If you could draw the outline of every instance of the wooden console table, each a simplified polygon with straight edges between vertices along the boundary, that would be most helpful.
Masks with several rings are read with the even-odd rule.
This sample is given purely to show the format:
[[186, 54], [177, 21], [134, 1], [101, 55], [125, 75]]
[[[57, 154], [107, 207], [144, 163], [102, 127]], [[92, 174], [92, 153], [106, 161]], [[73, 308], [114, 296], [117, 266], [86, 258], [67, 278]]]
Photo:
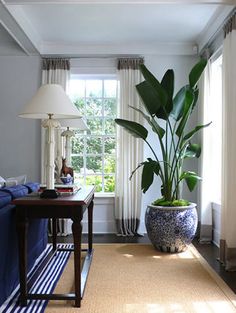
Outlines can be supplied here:
[[[75, 306], [80, 307], [83, 294], [92, 258], [93, 251], [92, 246], [93, 228], [92, 230], [93, 218], [93, 210], [94, 186], [84, 187], [74, 194], [69, 196], [60, 196], [55, 199], [42, 199], [37, 196], [29, 196], [13, 200], [12, 204], [16, 205], [16, 219], [18, 236], [19, 258], [20, 290], [20, 295], [19, 299], [21, 306], [27, 306], [27, 299], [65, 300], [75, 300]], [[74, 243], [74, 249], [71, 250], [74, 252], [74, 267], [75, 289], [75, 293], [65, 294], [34, 294], [28, 293], [27, 272], [27, 241], [28, 219], [30, 218], [52, 218], [53, 224], [53, 257], [57, 251], [64, 250], [57, 248], [56, 237], [56, 220], [59, 218], [68, 218], [72, 219], [72, 231]], [[87, 208], [88, 210], [88, 247], [87, 252], [83, 266], [82, 273], [81, 270], [81, 244], [82, 226], [81, 222], [83, 218], [83, 214]]]

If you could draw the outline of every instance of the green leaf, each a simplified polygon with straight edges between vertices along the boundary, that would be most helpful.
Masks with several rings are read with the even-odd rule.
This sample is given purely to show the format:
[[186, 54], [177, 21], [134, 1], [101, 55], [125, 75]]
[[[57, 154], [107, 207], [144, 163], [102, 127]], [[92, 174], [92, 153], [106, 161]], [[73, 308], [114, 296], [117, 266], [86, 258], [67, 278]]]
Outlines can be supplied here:
[[209, 122], [211, 123], [208, 123], [204, 125], [199, 125], [194, 128], [194, 129], [184, 136], [183, 141], [186, 141], [191, 139], [195, 133], [202, 129], [203, 128], [207, 127], [213, 122]]
[[193, 93], [189, 90], [186, 90], [185, 95], [185, 101], [184, 106], [182, 119], [181, 120], [176, 131], [176, 135], [179, 137], [181, 137], [185, 128], [186, 124], [188, 120], [192, 109], [192, 105], [193, 103], [194, 97]]
[[201, 146], [198, 144], [189, 144], [187, 147], [187, 148], [183, 156], [183, 158], [195, 158], [193, 157], [199, 158], [201, 154]]
[[149, 120], [150, 122], [150, 117], [144, 113], [141, 109], [134, 107], [130, 105], [129, 106], [129, 107], [138, 112], [148, 121]]
[[138, 123], [131, 121], [130, 121], [123, 119], [115, 119], [115, 122], [119, 125], [123, 127], [124, 129], [135, 137], [137, 138], [141, 138], [145, 140], [146, 140], [148, 133], [147, 129], [145, 127]]
[[200, 178], [195, 172], [187, 171], [188, 172], [183, 172], [180, 177], [180, 180], [183, 180], [184, 179], [190, 191], [193, 191], [198, 181], [201, 180], [201, 176]]
[[182, 117], [184, 109], [185, 101], [185, 96], [186, 92], [189, 88], [189, 85], [185, 85], [187, 86], [182, 87], [179, 91], [175, 96], [173, 100], [173, 108], [171, 112], [171, 116], [177, 121]]
[[149, 188], [153, 182], [154, 176], [154, 174], [158, 175], [160, 167], [158, 162], [153, 160], [150, 158], [147, 159], [149, 160], [142, 163], [144, 163], [142, 175], [141, 186], [143, 193], [145, 193]]
[[152, 128], [153, 131], [158, 135], [160, 139], [164, 136], [165, 132], [165, 130], [161, 127], [159, 125], [156, 121], [155, 118], [151, 118], [148, 116], [141, 110], [132, 106], [129, 106], [129, 107], [138, 112], [143, 116]]
[[194, 99], [192, 107], [192, 111], [193, 111], [197, 103], [198, 98], [199, 94], [199, 89], [195, 89], [194, 92]]
[[152, 116], [158, 111], [161, 105], [161, 103], [157, 94], [155, 90], [148, 82], [144, 81], [137, 85], [136, 84], [136, 89], [146, 109], [148, 113]]
[[172, 97], [173, 99], [174, 85], [174, 72], [172, 69], [168, 69], [170, 70], [167, 70], [162, 79], [161, 84], [164, 89], [165, 89], [168, 97], [165, 109], [166, 109], [166, 112], [169, 113], [172, 111], [173, 107], [173, 102]]
[[129, 180], [131, 180], [133, 176], [138, 169], [144, 165], [144, 162], [143, 162], [139, 164], [132, 172], [129, 178]]
[[160, 139], [164, 137], [163, 136], [165, 135], [165, 130], [160, 126], [159, 125], [155, 119], [156, 118], [152, 118], [151, 121], [152, 130], [157, 133]]
[[156, 92], [161, 104], [162, 104], [165, 108], [168, 97], [168, 96], [165, 90], [159, 82], [152, 73], [148, 70], [144, 64], [142, 64], [140, 65], [140, 69], [141, 71], [143, 76], [148, 83], [149, 84], [156, 90]]
[[159, 162], [156, 161], [151, 159], [152, 158], [147, 158], [153, 169], [154, 172], [158, 177], [160, 168]]
[[207, 60], [203, 59], [201, 59], [192, 69], [189, 75], [189, 83], [191, 88], [193, 88], [197, 83], [200, 77], [206, 66], [207, 62]]
[[167, 70], [162, 79], [161, 83], [162, 87], [166, 90], [168, 97], [172, 99], [174, 90], [174, 73], [173, 69], [168, 69], [170, 70]]
[[145, 163], [143, 167], [142, 177], [141, 184], [141, 188], [144, 194], [147, 191], [153, 182], [154, 176], [153, 170], [152, 169], [149, 165], [149, 163]]

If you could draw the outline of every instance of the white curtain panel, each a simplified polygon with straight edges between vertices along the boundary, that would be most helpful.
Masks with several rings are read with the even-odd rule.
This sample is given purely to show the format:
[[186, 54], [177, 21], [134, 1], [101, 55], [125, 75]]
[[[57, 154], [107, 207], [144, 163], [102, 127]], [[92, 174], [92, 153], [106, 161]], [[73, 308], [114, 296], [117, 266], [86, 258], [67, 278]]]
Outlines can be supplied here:
[[[140, 221], [141, 205], [141, 172], [139, 169], [130, 181], [129, 178], [131, 173], [143, 159], [143, 141], [132, 136], [119, 126], [117, 126], [117, 154], [116, 177], [115, 206], [115, 215], [118, 235], [127, 236], [137, 235]], [[120, 59], [118, 62], [118, 73], [120, 82], [119, 107], [118, 117], [121, 118], [138, 122], [138, 123], [143, 124], [143, 118], [138, 112], [129, 107], [129, 105], [140, 109], [140, 102], [138, 94], [134, 86], [141, 82], [141, 73], [139, 69], [139, 64], [143, 63], [143, 59]]]
[[[211, 126], [203, 129], [201, 133], [202, 150], [201, 159], [201, 174], [202, 180], [200, 186], [200, 243], [206, 243], [211, 242], [212, 238], [212, 192], [212, 171], [214, 170], [211, 165], [212, 157], [214, 157], [213, 150], [211, 145], [213, 132]], [[205, 124], [211, 121], [211, 117], [210, 96], [210, 87], [211, 67], [211, 63], [209, 59], [206, 67], [200, 82], [200, 91], [201, 99], [200, 97], [201, 105], [199, 106], [200, 112], [200, 116], [201, 124]]]
[[222, 186], [222, 201], [221, 224], [220, 256], [220, 260], [225, 266], [226, 270], [236, 270], [236, 196], [235, 198], [236, 190], [236, 113], [236, 12], [233, 17], [228, 22], [225, 27], [225, 38], [223, 44], [223, 145]]
[[[57, 84], [61, 85], [66, 92], [69, 84], [70, 74], [70, 61], [67, 59], [55, 58], [57, 59], [43, 59], [42, 84]], [[61, 129], [55, 129], [55, 177], [57, 183], [61, 183], [60, 178], [60, 171], [62, 167], [62, 148]], [[47, 131], [42, 128], [42, 133], [41, 140], [42, 144], [41, 159], [41, 179], [42, 183], [45, 183], [46, 174], [45, 173], [45, 164], [47, 161], [46, 157], [47, 155], [47, 143], [46, 145], [47, 137]], [[58, 235], [65, 236], [72, 233], [71, 228], [72, 221], [68, 219], [59, 219], [57, 225], [57, 231]], [[52, 225], [49, 223], [49, 234], [51, 234]]]

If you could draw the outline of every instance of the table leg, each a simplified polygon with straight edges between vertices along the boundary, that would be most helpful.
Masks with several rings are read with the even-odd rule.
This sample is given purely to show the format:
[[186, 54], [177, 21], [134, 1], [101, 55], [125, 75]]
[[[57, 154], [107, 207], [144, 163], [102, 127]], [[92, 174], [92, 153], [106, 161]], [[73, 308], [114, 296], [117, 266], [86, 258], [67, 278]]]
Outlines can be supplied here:
[[27, 218], [23, 216], [17, 216], [17, 225], [18, 239], [19, 259], [19, 267], [20, 287], [20, 295], [19, 299], [21, 307], [22, 306], [27, 306], [27, 242], [28, 222], [28, 218]]
[[52, 218], [52, 239], [53, 247], [53, 251], [56, 251], [57, 245], [57, 220], [56, 218]]
[[88, 208], [88, 245], [89, 253], [93, 252], [92, 251], [93, 237], [93, 210], [94, 204], [93, 200], [92, 200], [89, 205]]
[[75, 287], [75, 298], [76, 296], [75, 303], [75, 307], [80, 307], [81, 303], [81, 244], [82, 228], [82, 224], [80, 219], [78, 218], [72, 218], [73, 221], [72, 226], [72, 231], [74, 242], [74, 259]]

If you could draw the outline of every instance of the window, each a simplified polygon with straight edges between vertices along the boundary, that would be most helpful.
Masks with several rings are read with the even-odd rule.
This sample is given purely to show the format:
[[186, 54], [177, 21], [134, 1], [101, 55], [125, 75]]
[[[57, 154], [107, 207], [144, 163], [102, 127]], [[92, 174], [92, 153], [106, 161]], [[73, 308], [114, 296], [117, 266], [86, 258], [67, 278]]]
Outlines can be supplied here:
[[72, 75], [70, 82], [69, 95], [83, 116], [89, 128], [89, 132], [81, 133], [78, 129], [72, 139], [72, 164], [75, 174], [75, 182], [88, 185], [94, 184], [96, 188], [96, 192], [114, 192], [115, 188], [115, 169], [116, 147], [115, 124], [114, 120], [116, 116], [117, 106], [117, 78], [113, 75], [104, 77], [100, 75], [96, 76]]

